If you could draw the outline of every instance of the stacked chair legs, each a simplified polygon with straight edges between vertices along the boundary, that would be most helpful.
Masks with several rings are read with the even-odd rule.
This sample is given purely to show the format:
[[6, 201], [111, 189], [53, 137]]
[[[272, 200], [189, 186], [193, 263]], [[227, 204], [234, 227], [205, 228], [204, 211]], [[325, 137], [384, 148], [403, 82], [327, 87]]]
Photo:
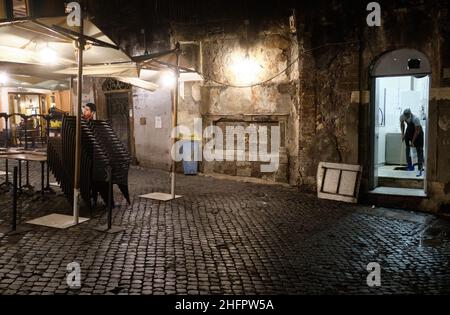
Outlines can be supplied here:
[[[96, 206], [99, 195], [107, 205], [108, 201], [109, 191], [109, 172], [111, 172], [112, 179], [112, 183], [118, 185], [126, 200], [130, 203], [130, 199], [128, 185], [128, 174], [131, 161], [130, 154], [120, 141], [109, 123], [104, 121], [99, 121], [89, 122], [82, 121], [81, 160], [81, 168], [80, 187], [81, 197], [92, 213]], [[73, 194], [75, 159], [75, 148], [76, 118], [71, 116], [65, 116], [63, 119], [61, 138], [53, 138], [49, 140], [48, 149], [48, 161], [50, 169], [59, 183], [64, 194], [70, 203], [73, 203]], [[114, 198], [112, 195], [112, 202], [114, 207]]]

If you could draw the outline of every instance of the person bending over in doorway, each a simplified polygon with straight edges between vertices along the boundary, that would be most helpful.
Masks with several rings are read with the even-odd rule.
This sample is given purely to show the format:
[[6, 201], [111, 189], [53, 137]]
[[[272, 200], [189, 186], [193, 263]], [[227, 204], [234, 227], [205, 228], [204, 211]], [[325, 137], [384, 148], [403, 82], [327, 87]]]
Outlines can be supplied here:
[[[414, 171], [415, 169], [412, 161], [411, 154], [411, 147], [416, 148], [417, 152], [418, 162], [418, 168], [419, 172], [418, 177], [422, 176], [424, 169], [423, 170], [424, 158], [424, 133], [419, 118], [412, 113], [410, 109], [406, 109], [400, 119], [402, 138], [406, 145], [406, 155], [408, 166], [408, 171]], [[406, 133], [405, 130], [405, 124], [406, 126]]]

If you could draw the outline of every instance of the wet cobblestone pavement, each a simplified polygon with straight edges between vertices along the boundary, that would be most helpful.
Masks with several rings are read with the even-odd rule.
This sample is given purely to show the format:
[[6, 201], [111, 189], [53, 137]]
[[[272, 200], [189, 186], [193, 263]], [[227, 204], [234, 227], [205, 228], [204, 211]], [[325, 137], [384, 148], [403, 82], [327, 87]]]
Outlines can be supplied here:
[[[170, 188], [169, 176], [166, 172], [133, 168], [130, 173], [131, 206], [116, 192], [117, 207], [114, 211], [114, 224], [127, 229], [119, 234], [98, 233], [94, 228], [106, 222], [106, 213], [102, 205], [97, 209], [92, 219], [84, 224], [65, 230], [36, 227], [24, 234], [12, 236], [0, 234], [0, 294], [250, 294], [424, 294], [450, 293], [450, 224], [433, 216], [399, 210], [377, 209], [320, 200], [311, 195], [300, 193], [294, 188], [244, 183], [198, 176], [190, 177], [179, 176], [178, 193], [183, 195], [182, 199], [166, 203], [140, 199], [138, 195], [158, 191], [166, 191]], [[71, 215], [71, 207], [61, 194], [44, 197], [21, 195], [19, 202], [19, 223], [53, 213]], [[82, 276], [81, 288], [71, 290], [66, 283], [68, 263], [80, 263]], [[10, 194], [0, 193], [0, 228], [9, 227], [11, 208]], [[381, 287], [371, 288], [367, 285], [367, 265], [373, 261], [381, 265]], [[33, 186], [40, 187], [40, 165], [33, 165], [31, 174]], [[81, 215], [90, 216], [85, 210]]]

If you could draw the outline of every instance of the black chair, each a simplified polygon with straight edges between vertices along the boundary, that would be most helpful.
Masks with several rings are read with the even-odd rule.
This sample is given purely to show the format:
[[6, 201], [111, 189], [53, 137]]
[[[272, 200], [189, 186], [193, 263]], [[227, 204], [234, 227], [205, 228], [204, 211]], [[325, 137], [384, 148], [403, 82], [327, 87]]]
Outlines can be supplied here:
[[[117, 136], [107, 122], [97, 121], [90, 123], [82, 121], [81, 128], [81, 150], [80, 179], [80, 189], [81, 197], [92, 213], [96, 206], [99, 195], [107, 205], [109, 194], [109, 170], [111, 170], [112, 176], [112, 183], [118, 185], [126, 200], [130, 203], [130, 199], [128, 185], [128, 174], [131, 161], [130, 155], [119, 140]], [[50, 138], [48, 141], [48, 164], [55, 177], [69, 202], [73, 203], [73, 194], [75, 159], [75, 148], [76, 118], [71, 116], [64, 116], [61, 132], [61, 138]], [[111, 201], [114, 207], [114, 196]]]

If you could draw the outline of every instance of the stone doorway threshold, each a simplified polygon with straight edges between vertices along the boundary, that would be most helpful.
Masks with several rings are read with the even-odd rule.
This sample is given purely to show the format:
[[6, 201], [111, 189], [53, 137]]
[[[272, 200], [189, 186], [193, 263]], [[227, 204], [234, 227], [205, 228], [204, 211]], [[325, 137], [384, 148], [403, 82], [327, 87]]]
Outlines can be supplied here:
[[374, 190], [369, 192], [371, 194], [385, 195], [398, 196], [403, 196], [414, 197], [425, 198], [428, 196], [427, 195], [423, 189], [415, 189], [403, 188], [383, 187], [379, 187]]

